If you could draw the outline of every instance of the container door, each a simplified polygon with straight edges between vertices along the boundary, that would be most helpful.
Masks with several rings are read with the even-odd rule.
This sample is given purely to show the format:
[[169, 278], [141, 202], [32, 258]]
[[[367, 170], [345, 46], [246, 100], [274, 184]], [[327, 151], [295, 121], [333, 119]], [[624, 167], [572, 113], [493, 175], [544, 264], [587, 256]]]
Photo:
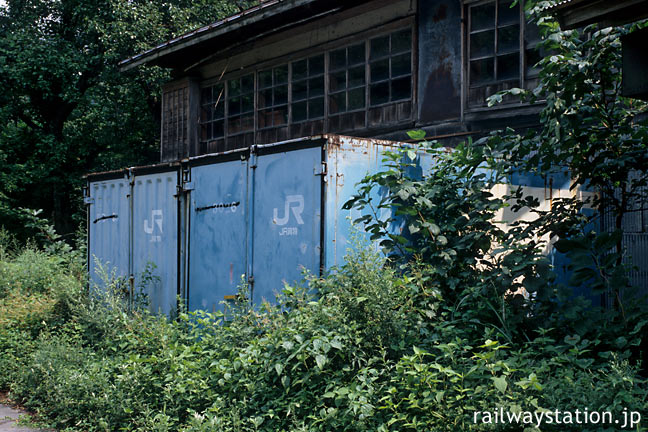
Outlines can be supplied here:
[[320, 260], [321, 219], [322, 151], [320, 147], [310, 148], [259, 156], [254, 174], [254, 194], [253, 225], [254, 241], [252, 254], [254, 283], [252, 291], [253, 301], [257, 305], [264, 301], [274, 302], [276, 294], [281, 292], [285, 283], [292, 284], [302, 281], [303, 268], [319, 276]]
[[178, 203], [176, 198], [178, 179], [178, 173], [174, 171], [155, 174], [136, 176], [134, 181], [133, 198], [133, 270], [136, 290], [135, 301], [140, 294], [144, 296], [152, 312], [167, 314], [176, 310], [178, 287]]
[[191, 168], [191, 179], [195, 187], [191, 193], [190, 216], [189, 273], [188, 306], [189, 310], [203, 309], [212, 312], [222, 309], [222, 302], [233, 298], [236, 294], [242, 275], [246, 273], [246, 205], [247, 183], [247, 161], [236, 160]]
[[127, 178], [113, 180], [94, 182], [89, 185], [90, 196], [89, 215], [89, 259], [90, 279], [93, 286], [102, 287], [114, 277], [127, 279], [129, 273], [129, 203], [130, 187]]

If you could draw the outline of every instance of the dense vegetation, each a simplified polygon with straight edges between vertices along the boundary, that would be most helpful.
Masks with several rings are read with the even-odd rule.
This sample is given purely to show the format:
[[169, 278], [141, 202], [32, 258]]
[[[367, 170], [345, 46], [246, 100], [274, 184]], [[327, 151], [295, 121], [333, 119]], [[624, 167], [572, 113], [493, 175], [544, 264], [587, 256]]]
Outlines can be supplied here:
[[160, 84], [169, 79], [168, 73], [158, 68], [141, 68], [136, 72], [119, 73], [118, 62], [173, 37], [236, 12], [252, 3], [244, 0], [173, 0], [162, 2], [119, 0], [7, 0], [0, 3], [0, 218], [2, 225], [25, 238], [30, 233], [23, 229], [26, 216], [20, 208], [43, 209], [42, 216], [53, 222], [59, 233], [70, 237], [83, 219], [82, 193], [83, 175], [91, 171], [99, 171], [156, 162], [159, 157]]
[[[433, 142], [388, 155], [384, 171], [367, 177], [346, 207], [364, 211], [361, 222], [382, 246], [384, 255], [374, 255], [360, 238], [344, 265], [322, 278], [310, 278], [309, 287], [285, 287], [277, 305], [250, 309], [244, 288], [238, 301], [224, 314], [182, 313], [174, 320], [148, 314], [145, 309], [127, 310], [119, 293], [119, 284], [106, 275], [105, 288], [86, 290], [82, 251], [73, 251], [32, 213], [28, 220], [37, 242], [23, 245], [4, 231], [0, 235], [0, 386], [59, 430], [94, 431], [480, 431], [499, 430], [586, 431], [619, 430], [619, 425], [557, 424], [493, 424], [474, 413], [499, 409], [512, 413], [570, 411], [610, 412], [623, 423], [623, 412], [648, 413], [648, 386], [645, 357], [648, 322], [644, 301], [633, 294], [628, 278], [632, 260], [619, 247], [624, 215], [630, 212], [646, 183], [645, 176], [646, 126], [636, 118], [646, 106], [619, 97], [619, 37], [627, 28], [560, 33], [550, 21], [541, 22], [547, 32], [540, 87], [533, 92], [509, 91], [511, 95], [547, 100], [541, 115], [542, 127], [525, 135], [506, 130], [449, 151]], [[519, 169], [543, 177], [569, 170], [576, 188], [596, 186], [602, 193], [592, 200], [560, 199], [548, 209], [517, 187], [500, 199], [490, 192]], [[612, 206], [620, 216], [615, 227], [603, 231], [595, 228], [600, 212]], [[552, 243], [570, 264], [565, 270], [554, 266], [545, 252]], [[434, 168], [424, 175], [416, 168], [421, 151], [433, 154]], [[537, 217], [505, 225], [496, 220], [504, 209], [513, 216], [532, 213]], [[610, 308], [595, 307], [587, 298], [613, 298]], [[391, 210], [391, 217], [378, 219], [382, 208]], [[645, 421], [632, 430], [648, 430]]]

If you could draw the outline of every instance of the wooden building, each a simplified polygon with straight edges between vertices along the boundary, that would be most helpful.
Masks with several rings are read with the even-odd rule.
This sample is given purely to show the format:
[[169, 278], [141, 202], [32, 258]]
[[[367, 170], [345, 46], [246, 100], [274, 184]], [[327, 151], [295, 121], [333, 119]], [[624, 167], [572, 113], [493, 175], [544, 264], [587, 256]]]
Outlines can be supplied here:
[[161, 160], [166, 161], [326, 133], [404, 140], [409, 129], [425, 129], [432, 138], [458, 140], [506, 125], [528, 126], [536, 123], [539, 106], [527, 106], [513, 100], [495, 107], [487, 107], [486, 98], [498, 91], [513, 87], [533, 88], [538, 71], [532, 67], [539, 58], [536, 46], [540, 39], [535, 26], [524, 22], [523, 0], [514, 5], [512, 0], [268, 0], [251, 9], [183, 35], [121, 62], [122, 71], [146, 64], [172, 68], [174, 80], [164, 87], [161, 139]]

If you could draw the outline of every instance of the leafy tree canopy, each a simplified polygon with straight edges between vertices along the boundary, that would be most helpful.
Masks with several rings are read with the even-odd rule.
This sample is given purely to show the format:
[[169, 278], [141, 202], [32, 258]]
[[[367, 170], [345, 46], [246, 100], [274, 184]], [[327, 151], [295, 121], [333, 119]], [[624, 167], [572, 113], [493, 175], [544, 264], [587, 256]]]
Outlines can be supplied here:
[[0, 152], [0, 221], [9, 229], [20, 233], [24, 224], [21, 208], [42, 208], [60, 232], [71, 233], [80, 221], [82, 175], [90, 170], [107, 169], [156, 161], [158, 152], [159, 98], [160, 83], [168, 78], [167, 72], [157, 68], [141, 68], [134, 72], [120, 74], [117, 65], [119, 61], [172, 37], [248, 7], [251, 2], [235, 0], [174, 0], [162, 2], [119, 0], [98, 0], [91, 2], [76, 0], [8, 0], [0, 9]]

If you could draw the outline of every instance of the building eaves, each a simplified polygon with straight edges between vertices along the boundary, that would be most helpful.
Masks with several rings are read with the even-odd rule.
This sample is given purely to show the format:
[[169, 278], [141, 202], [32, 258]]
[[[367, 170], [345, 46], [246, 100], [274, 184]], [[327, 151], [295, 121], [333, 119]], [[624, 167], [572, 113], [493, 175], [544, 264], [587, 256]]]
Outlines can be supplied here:
[[546, 10], [556, 16], [563, 30], [575, 29], [589, 24], [598, 23], [604, 26], [620, 25], [641, 20], [648, 17], [648, 0], [564, 0], [558, 2]]
[[298, 24], [311, 21], [324, 14], [352, 7], [369, 0], [264, 0], [257, 6], [182, 35], [165, 42], [140, 54], [131, 57], [120, 62], [119, 66], [122, 72], [144, 64], [149, 64], [173, 68], [183, 68], [204, 57], [206, 53], [213, 54], [224, 49], [258, 37], [290, 28]]

